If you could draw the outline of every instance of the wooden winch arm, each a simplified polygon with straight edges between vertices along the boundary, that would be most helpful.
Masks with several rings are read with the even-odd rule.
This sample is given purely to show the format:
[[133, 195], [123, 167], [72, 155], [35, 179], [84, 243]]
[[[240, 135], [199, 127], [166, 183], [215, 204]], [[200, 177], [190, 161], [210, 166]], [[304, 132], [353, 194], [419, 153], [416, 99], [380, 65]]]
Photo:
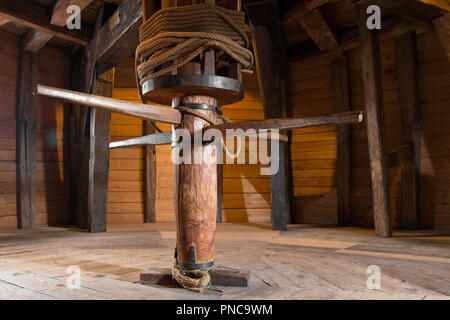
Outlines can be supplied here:
[[[37, 84], [34, 94], [44, 96], [66, 102], [79, 104], [108, 110], [149, 120], [163, 122], [177, 125], [181, 124], [182, 116], [178, 110], [152, 105], [135, 103], [62, 89]], [[288, 137], [284, 134], [274, 135], [271, 133], [266, 137], [260, 135], [259, 130], [290, 130], [316, 126], [354, 124], [362, 122], [363, 118], [363, 112], [349, 112], [338, 114], [301, 118], [270, 119], [266, 120], [234, 122], [230, 123], [222, 123], [203, 128], [203, 134], [212, 128], [220, 131], [225, 138], [227, 135], [227, 129], [237, 130], [242, 128], [242, 131], [233, 133], [235, 137], [242, 136], [271, 140], [288, 141]], [[110, 145], [110, 148], [116, 148], [141, 145], [158, 145], [171, 143], [171, 132], [165, 132], [123, 141], [115, 142]], [[248, 130], [253, 129], [256, 133], [251, 134]]]
[[163, 133], [158, 133], [141, 137], [120, 141], [112, 142], [109, 144], [110, 149], [130, 147], [136, 146], [149, 145], [167, 145], [172, 143], [172, 132], [161, 132]]
[[61, 101], [109, 110], [110, 111], [133, 116], [149, 120], [163, 122], [173, 124], [181, 124], [181, 113], [177, 110], [153, 105], [136, 103], [129, 102], [100, 96], [73, 91], [51, 87], [38, 84], [35, 89], [34, 94], [47, 97]]
[[237, 130], [241, 128], [244, 133], [240, 135], [248, 135], [244, 132], [253, 129], [257, 131], [262, 130], [272, 130], [276, 129], [281, 130], [291, 130], [318, 126], [355, 124], [363, 122], [363, 111], [359, 112], [349, 112], [329, 115], [308, 117], [304, 118], [295, 118], [273, 119], [249, 121], [235, 122], [210, 126], [203, 129], [204, 132], [210, 129], [218, 129], [225, 137], [227, 129]]

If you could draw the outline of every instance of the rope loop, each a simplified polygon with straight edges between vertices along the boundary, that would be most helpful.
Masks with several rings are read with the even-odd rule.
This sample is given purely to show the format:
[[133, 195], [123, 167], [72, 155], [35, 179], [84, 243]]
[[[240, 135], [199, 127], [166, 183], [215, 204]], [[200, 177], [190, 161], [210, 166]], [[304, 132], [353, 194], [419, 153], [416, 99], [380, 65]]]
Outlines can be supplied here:
[[177, 250], [175, 247], [175, 257], [172, 269], [172, 275], [173, 279], [177, 281], [183, 288], [200, 293], [202, 293], [204, 288], [210, 284], [211, 280], [208, 270], [192, 270], [186, 269], [178, 265], [177, 256]]

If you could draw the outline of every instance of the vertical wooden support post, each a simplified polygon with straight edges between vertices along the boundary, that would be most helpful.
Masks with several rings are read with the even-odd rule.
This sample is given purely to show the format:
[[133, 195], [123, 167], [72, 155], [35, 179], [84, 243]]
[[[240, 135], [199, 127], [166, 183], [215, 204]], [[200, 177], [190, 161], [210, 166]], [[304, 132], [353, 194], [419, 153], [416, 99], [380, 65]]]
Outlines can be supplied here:
[[34, 86], [36, 83], [38, 75], [38, 57], [37, 53], [26, 51], [22, 49], [20, 60], [20, 65], [18, 89], [18, 102], [16, 110], [16, 164], [17, 186], [17, 203], [18, 223], [19, 229], [36, 229], [36, 224], [35, 184], [36, 174], [36, 99], [33, 95]]
[[409, 144], [413, 146], [412, 158], [405, 159], [401, 164], [402, 176], [401, 205], [402, 211], [402, 227], [407, 230], [414, 230], [418, 228], [419, 197], [420, 191], [419, 186], [420, 182], [421, 150], [421, 127], [420, 106], [418, 68], [417, 45], [416, 33], [412, 32], [399, 37], [396, 41], [396, 51], [397, 69], [399, 82], [402, 126], [402, 144]]
[[[157, 170], [156, 165], [156, 145], [148, 145], [143, 147], [144, 149], [144, 163], [145, 173], [144, 200], [144, 223], [156, 223], [156, 174]], [[148, 135], [156, 133], [154, 126], [148, 121], [143, 121], [144, 130], [144, 134]]]
[[380, 237], [391, 237], [392, 233], [390, 209], [388, 166], [385, 150], [384, 116], [383, 93], [380, 52], [379, 30], [368, 30], [367, 23], [366, 5], [359, 8], [359, 28], [361, 40], [361, 51], [362, 73], [363, 84], [365, 100], [365, 112], [371, 173], [373, 200], [373, 206], [376, 234]]
[[[109, 150], [111, 113], [109, 111], [92, 108], [90, 113], [89, 160], [88, 204], [88, 231], [92, 233], [106, 232], [107, 212], [108, 183], [109, 171]], [[112, 97], [114, 72], [111, 70], [100, 76], [95, 83], [95, 94], [107, 97]]]
[[[283, 58], [283, 49], [276, 45], [279, 40], [275, 38], [277, 25], [271, 26], [256, 23], [253, 19], [257, 14], [258, 11], [252, 12], [249, 6], [248, 12], [253, 39], [253, 45], [255, 53], [259, 85], [264, 107], [265, 118], [267, 119], [283, 117], [283, 111], [285, 111], [284, 74], [283, 62], [279, 60]], [[286, 168], [286, 163], [287, 157], [286, 152], [287, 148], [286, 143], [279, 141], [279, 172], [271, 177], [272, 218], [273, 230], [287, 230], [287, 226], [290, 216], [290, 201], [288, 189], [288, 182]]]
[[[76, 162], [72, 164], [73, 166], [74, 177], [76, 177], [76, 181], [73, 181], [72, 188], [72, 195], [73, 203], [76, 207], [74, 220], [77, 227], [92, 230], [89, 214], [89, 206], [90, 200], [93, 195], [89, 194], [89, 190], [94, 190], [90, 186], [90, 172], [91, 162], [90, 158], [91, 154], [90, 134], [91, 122], [91, 114], [94, 118], [96, 111], [92, 111], [92, 109], [82, 106], [77, 108], [77, 125], [75, 153]], [[104, 10], [104, 5], [102, 5], [97, 14], [96, 24], [93, 38], [83, 52], [86, 62], [83, 66], [83, 71], [79, 74], [80, 78], [77, 82], [74, 78], [74, 83], [78, 82], [78, 84], [84, 92], [89, 93], [93, 92], [97, 64], [95, 59], [98, 39], [98, 31], [101, 29]]]
[[[148, 145], [144, 147], [144, 165], [145, 175], [144, 179], [145, 183], [144, 188], [144, 223], [156, 223], [156, 175], [157, 171], [156, 162], [156, 145]], [[142, 17], [144, 22], [154, 14], [160, 7], [158, 1], [148, 0], [142, 0], [142, 7], [143, 13]], [[154, 125], [149, 121], [144, 120], [143, 125], [144, 135], [150, 135], [156, 133]]]
[[[191, 164], [183, 163], [174, 167], [175, 180], [175, 204], [177, 228], [177, 261], [180, 266], [190, 269], [206, 269], [212, 267], [214, 262], [214, 247], [216, 224], [217, 202], [217, 176], [216, 149], [213, 144], [205, 145], [191, 146]], [[185, 65], [178, 70], [178, 74], [215, 74], [215, 55], [213, 50], [203, 52], [200, 56], [201, 62], [194, 61]], [[194, 138], [194, 131], [200, 131], [211, 124], [185, 111], [180, 127], [188, 131]], [[183, 97], [175, 97], [173, 105], [177, 106], [179, 101], [182, 105], [196, 104], [207, 104], [217, 106], [217, 100], [213, 97], [194, 95], [187, 95]], [[202, 162], [198, 164], [193, 163], [197, 154], [202, 154]], [[204, 112], [214, 119], [217, 112], [210, 110]], [[179, 0], [177, 5], [189, 4]], [[215, 2], [210, 0], [200, 2]], [[163, 8], [167, 5], [163, 3]]]
[[[222, 210], [223, 206], [223, 164], [217, 164], [217, 209], [216, 222], [218, 223], [222, 223], [223, 221], [223, 214]], [[218, 112], [218, 115], [222, 115], [222, 112]]]
[[[336, 174], [337, 192], [338, 224], [341, 226], [345, 226], [350, 225], [351, 210], [350, 201], [350, 151], [351, 125], [341, 125], [337, 127], [337, 170]], [[348, 68], [348, 56], [345, 52], [341, 57], [333, 62], [333, 72], [334, 92], [336, 111], [338, 113], [351, 111], [350, 102], [350, 84]]]

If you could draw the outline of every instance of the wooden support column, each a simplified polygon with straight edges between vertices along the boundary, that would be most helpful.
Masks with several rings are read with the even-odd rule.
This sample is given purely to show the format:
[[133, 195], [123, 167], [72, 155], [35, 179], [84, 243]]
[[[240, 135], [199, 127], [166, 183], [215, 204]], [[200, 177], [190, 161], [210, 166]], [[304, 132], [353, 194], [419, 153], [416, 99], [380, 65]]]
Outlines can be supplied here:
[[421, 128], [420, 105], [418, 68], [417, 45], [416, 33], [414, 32], [401, 36], [396, 41], [396, 55], [400, 94], [400, 101], [402, 113], [402, 144], [411, 144], [413, 150], [412, 155], [401, 162], [402, 178], [401, 204], [402, 212], [402, 227], [407, 230], [414, 230], [418, 228], [419, 198], [420, 191], [419, 187], [420, 177], [421, 143]]
[[[337, 169], [336, 174], [337, 194], [338, 224], [341, 226], [349, 226], [351, 221], [350, 190], [350, 173], [351, 167], [350, 163], [351, 137], [351, 125], [341, 125], [337, 127]], [[350, 102], [350, 83], [348, 67], [348, 56], [345, 52], [341, 57], [333, 62], [333, 70], [334, 94], [337, 113], [341, 113], [351, 111]]]
[[38, 77], [38, 57], [37, 53], [22, 50], [20, 60], [20, 65], [18, 89], [18, 102], [16, 110], [16, 158], [17, 190], [17, 202], [18, 224], [19, 228], [31, 230], [36, 228], [36, 213], [35, 190], [36, 168], [36, 98], [32, 93]]
[[[90, 177], [89, 170], [91, 166], [90, 161], [91, 152], [90, 137], [90, 132], [91, 116], [95, 116], [95, 111], [84, 106], [77, 106], [76, 116], [77, 122], [75, 136], [76, 134], [76, 144], [74, 148], [76, 162], [72, 164], [75, 180], [71, 186], [72, 192], [73, 203], [76, 207], [74, 220], [77, 227], [91, 229], [90, 225], [89, 210], [89, 205], [91, 194], [89, 194]], [[100, 30], [104, 9], [103, 5], [98, 11], [94, 37], [89, 44], [84, 50], [81, 59], [86, 61], [83, 66], [83, 71], [79, 74], [80, 79], [74, 82], [79, 84], [81, 91], [88, 93], [93, 93], [96, 70], [96, 55], [98, 39], [98, 31]]]
[[[214, 246], [216, 225], [217, 203], [217, 176], [216, 149], [214, 145], [191, 146], [191, 164], [183, 163], [179, 165], [174, 165], [174, 178], [175, 186], [174, 190], [175, 206], [175, 212], [177, 224], [177, 256], [178, 264], [189, 269], [204, 269], [212, 267], [214, 260]], [[213, 49], [200, 54], [199, 58], [179, 68], [178, 74], [182, 75], [191, 74], [215, 74], [215, 55]], [[210, 125], [208, 122], [184, 111], [182, 118], [182, 124], [178, 127], [189, 131], [194, 138], [194, 131], [200, 130]], [[212, 97], [196, 95], [186, 95], [182, 97], [174, 97], [172, 105], [184, 104], [208, 104], [217, 106], [217, 100]], [[177, 5], [189, 5], [188, 1], [180, 0], [176, 1], [163, 1], [162, 8]], [[195, 154], [203, 153], [202, 163], [194, 164]], [[204, 112], [210, 117], [215, 118], [217, 112], [210, 110]], [[211, 0], [199, 1], [200, 2], [215, 3]]]
[[[156, 145], [148, 145], [144, 147], [144, 161], [145, 175], [144, 198], [144, 223], [156, 223], [156, 175], [157, 171], [156, 162]], [[148, 121], [143, 121], [144, 130], [144, 134], [148, 135], [156, 133], [154, 126]]]
[[[90, 116], [89, 157], [88, 205], [88, 231], [92, 233], [106, 232], [106, 225], [109, 167], [109, 152], [111, 111], [92, 108]], [[111, 70], [99, 76], [95, 84], [95, 94], [107, 97], [112, 97], [114, 72]]]
[[387, 158], [385, 151], [384, 112], [383, 91], [381, 69], [379, 30], [368, 30], [366, 23], [368, 16], [366, 13], [366, 5], [359, 8], [359, 28], [361, 40], [361, 51], [362, 73], [363, 84], [365, 100], [365, 113], [367, 132], [371, 174], [373, 199], [373, 206], [376, 234], [381, 237], [391, 237], [392, 233], [390, 210], [389, 185]]
[[[258, 6], [247, 7], [247, 10], [251, 28], [257, 68], [259, 86], [263, 101], [265, 117], [267, 119], [283, 117], [286, 112], [286, 108], [285, 104], [286, 98], [285, 90], [286, 64], [284, 45], [282, 42], [282, 34], [279, 20], [269, 21], [265, 17], [261, 22], [261, 12]], [[290, 202], [288, 181], [286, 163], [288, 156], [286, 153], [287, 147], [285, 142], [279, 141], [279, 172], [271, 177], [272, 217], [273, 230], [286, 230], [288, 222], [290, 218]], [[268, 8], [263, 4], [262, 9], [270, 12], [277, 11], [276, 3], [270, 3]]]
[[35, 181], [36, 177], [36, 98], [33, 94], [34, 88], [38, 79], [38, 52], [53, 36], [38, 30], [32, 30], [24, 36], [21, 42], [21, 51], [18, 90], [18, 98], [16, 112], [16, 163], [17, 185], [17, 203], [18, 223], [19, 229], [35, 229], [36, 225]]
[[[145, 175], [144, 198], [144, 223], [156, 223], [156, 176], [157, 172], [156, 161], [156, 145], [148, 145], [144, 147], [144, 161]], [[142, 0], [142, 20], [144, 22], [154, 14], [161, 7], [157, 5], [158, 1], [146, 0]], [[158, 132], [152, 122], [144, 120], [143, 123], [144, 135], [150, 135]]]

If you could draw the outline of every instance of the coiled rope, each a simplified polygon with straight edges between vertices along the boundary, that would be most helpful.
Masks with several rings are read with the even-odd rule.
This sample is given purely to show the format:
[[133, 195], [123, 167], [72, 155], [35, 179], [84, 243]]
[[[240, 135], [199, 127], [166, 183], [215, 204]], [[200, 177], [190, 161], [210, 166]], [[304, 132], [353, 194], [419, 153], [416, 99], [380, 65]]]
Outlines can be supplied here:
[[238, 62], [245, 68], [253, 67], [254, 61], [253, 53], [249, 50], [250, 43], [245, 31], [245, 17], [244, 13], [209, 4], [200, 4], [188, 6], [167, 8], [157, 12], [140, 27], [140, 43], [136, 51], [136, 68], [138, 80], [141, 86], [146, 81], [166, 74], [184, 65], [192, 60], [205, 50], [212, 48], [222, 51], [232, 59]]

